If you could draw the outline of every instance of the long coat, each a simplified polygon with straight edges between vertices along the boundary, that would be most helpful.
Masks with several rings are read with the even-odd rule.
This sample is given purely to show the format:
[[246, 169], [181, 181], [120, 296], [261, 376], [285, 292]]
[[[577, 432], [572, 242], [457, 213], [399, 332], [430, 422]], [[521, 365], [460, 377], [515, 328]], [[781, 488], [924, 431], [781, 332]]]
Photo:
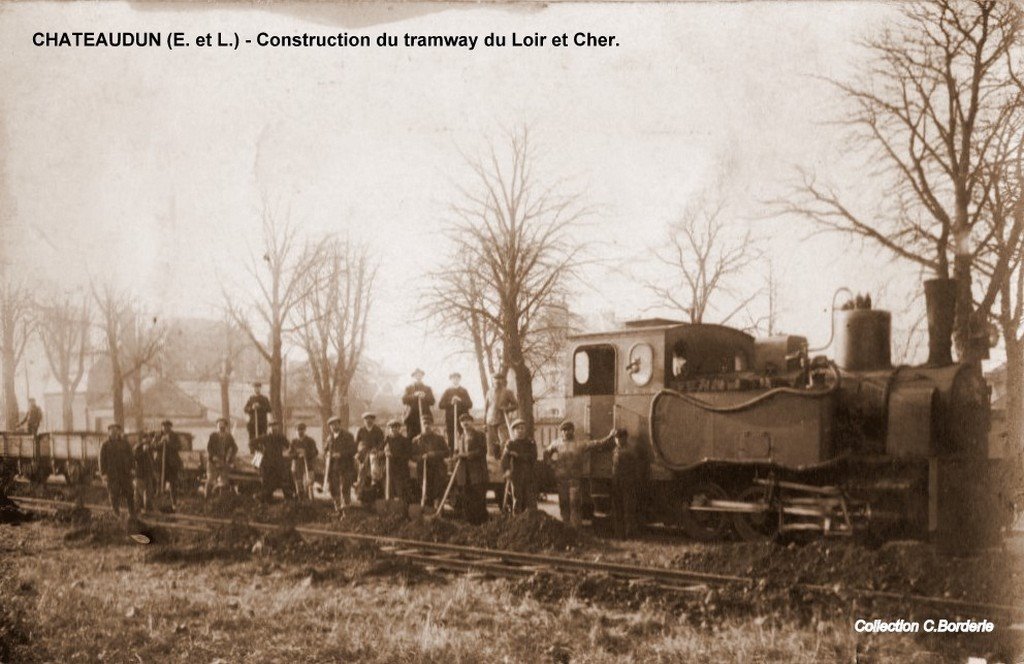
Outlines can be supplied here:
[[244, 407], [244, 412], [248, 415], [247, 430], [250, 441], [259, 436], [268, 434], [268, 428], [267, 424], [268, 416], [271, 410], [271, 405], [269, 399], [263, 394], [258, 395], [254, 394], [249, 397]]
[[106, 475], [111, 482], [126, 482], [130, 483], [134, 466], [133, 450], [128, 440], [123, 438], [115, 439], [108, 438], [101, 446], [99, 460], [99, 468], [101, 475]]
[[[406, 387], [402, 399], [405, 409], [403, 418], [407, 436], [411, 439], [421, 434], [421, 418], [433, 420], [431, 408], [435, 403], [435, 398], [430, 387], [421, 382], [415, 382]], [[414, 393], [423, 391], [424, 397], [418, 398]], [[422, 413], [419, 411], [422, 403]]]
[[467, 390], [461, 386], [455, 387], [453, 386], [446, 389], [438, 403], [439, 409], [443, 411], [445, 415], [445, 427], [446, 435], [449, 445], [453, 445], [455, 436], [457, 433], [457, 425], [455, 409], [455, 398], [459, 398], [458, 407], [458, 415], [469, 413], [473, 407], [473, 403]]
[[469, 458], [464, 458], [458, 465], [458, 469], [456, 473], [456, 483], [460, 486], [486, 484], [488, 480], [488, 475], [486, 457], [487, 448], [485, 435], [481, 432], [475, 430], [459, 436], [455, 450], [455, 454], [465, 454]]

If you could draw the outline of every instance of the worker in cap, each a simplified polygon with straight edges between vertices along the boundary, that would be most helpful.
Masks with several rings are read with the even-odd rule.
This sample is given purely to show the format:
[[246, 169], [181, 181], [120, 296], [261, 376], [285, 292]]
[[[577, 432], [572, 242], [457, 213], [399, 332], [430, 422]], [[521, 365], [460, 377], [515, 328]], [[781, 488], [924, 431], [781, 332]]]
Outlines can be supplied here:
[[561, 435], [550, 443], [544, 451], [545, 467], [550, 468], [558, 487], [560, 515], [563, 521], [577, 527], [581, 527], [586, 510], [592, 514], [589, 474], [590, 468], [590, 455], [587, 449], [588, 441], [577, 439], [574, 422], [567, 420], [561, 423], [559, 427]]
[[477, 429], [471, 414], [465, 413], [459, 417], [462, 432], [456, 439], [454, 450], [455, 465], [453, 481], [461, 493], [462, 499], [460, 503], [463, 512], [462, 517], [471, 524], [480, 524], [487, 521], [486, 495], [488, 480], [487, 457], [487, 446], [484, 434]]
[[493, 383], [486, 396], [485, 417], [487, 444], [492, 457], [496, 459], [500, 457], [503, 444], [509, 438], [508, 422], [513, 419], [518, 408], [518, 402], [514, 393], [508, 388], [506, 376], [502, 371], [494, 376]]
[[355, 458], [357, 451], [357, 447], [355, 439], [349, 431], [342, 426], [342, 421], [340, 417], [334, 416], [328, 419], [328, 432], [324, 440], [325, 466], [326, 483], [336, 509], [339, 510], [351, 504], [352, 487], [357, 475]]
[[281, 489], [286, 498], [292, 498], [294, 494], [294, 486], [290, 476], [289, 468], [284, 455], [290, 448], [290, 444], [287, 438], [282, 432], [282, 423], [272, 416], [266, 419], [270, 432], [258, 437], [251, 443], [250, 448], [261, 455], [259, 466], [261, 481], [261, 495], [264, 502], [269, 502], [277, 489]]
[[403, 417], [407, 435], [413, 438], [419, 435], [422, 429], [422, 422], [424, 417], [432, 417], [431, 408], [435, 403], [434, 395], [430, 387], [423, 383], [424, 372], [418, 368], [412, 372], [413, 382], [405, 388], [402, 400], [404, 411]]
[[408, 504], [412, 502], [411, 481], [409, 469], [409, 463], [412, 457], [412, 445], [410, 439], [401, 434], [401, 424], [399, 420], [393, 419], [388, 422], [388, 431], [384, 439], [383, 447], [386, 460], [384, 495], [385, 499], [398, 499]]
[[238, 447], [229, 429], [229, 421], [222, 417], [217, 420], [217, 430], [210, 434], [207, 445], [207, 481], [205, 487], [206, 499], [211, 498], [215, 491], [224, 489], [227, 485], [227, 475], [238, 451]]
[[262, 384], [257, 381], [253, 383], [253, 393], [247, 401], [243, 409], [248, 417], [247, 425], [246, 427], [250, 443], [258, 437], [268, 433], [268, 417], [271, 413], [271, 405], [269, 399], [261, 393]]
[[314, 475], [318, 453], [316, 442], [306, 434], [307, 424], [300, 423], [296, 426], [297, 437], [292, 440], [289, 446], [288, 454], [291, 461], [291, 477], [296, 495], [299, 501], [312, 500], [313, 496]]
[[627, 429], [621, 427], [612, 430], [608, 437], [591, 445], [592, 450], [612, 450], [612, 456], [612, 518], [616, 537], [627, 538], [634, 536], [639, 530], [642, 506], [641, 501], [643, 487], [647, 485], [650, 466], [650, 460], [645, 447], [636, 439], [630, 441]]
[[120, 508], [125, 505], [131, 518], [135, 517], [135, 505], [133, 493], [132, 476], [134, 469], [134, 459], [131, 445], [123, 433], [120, 425], [115, 423], [108, 426], [109, 436], [101, 445], [99, 457], [99, 470], [102, 480], [106, 487], [113, 512], [116, 516], [120, 516]]
[[437, 433], [431, 419], [425, 419], [422, 433], [412, 440], [412, 448], [413, 456], [417, 463], [417, 469], [420, 504], [424, 507], [435, 508], [436, 504], [443, 497], [447, 484], [447, 477], [445, 461], [450, 456], [450, 449], [444, 437]]
[[449, 446], [453, 446], [458, 429], [457, 424], [458, 418], [461, 414], [469, 412], [473, 408], [473, 403], [467, 390], [461, 386], [461, 374], [453, 371], [449, 376], [451, 384], [442, 395], [438, 405], [439, 409], [445, 413], [445, 435]]
[[160, 478], [159, 491], [169, 491], [172, 510], [176, 510], [178, 482], [183, 465], [180, 454], [182, 447], [179, 435], [173, 431], [173, 423], [166, 419], [161, 422], [161, 428], [156, 440], [157, 470]]
[[505, 444], [501, 459], [501, 465], [509, 482], [508, 487], [511, 491], [512, 506], [513, 512], [518, 513], [528, 510], [535, 510], [537, 506], [536, 469], [538, 457], [538, 448], [536, 443], [528, 434], [526, 421], [517, 417], [511, 424], [512, 438]]
[[[354, 486], [357, 497], [362, 504], [369, 504], [381, 496], [383, 476], [379, 469], [383, 468], [383, 456], [384, 432], [376, 423], [376, 414], [370, 410], [362, 414], [363, 423], [357, 430], [355, 439], [357, 444], [356, 457], [356, 481]], [[378, 476], [375, 482], [375, 468]]]

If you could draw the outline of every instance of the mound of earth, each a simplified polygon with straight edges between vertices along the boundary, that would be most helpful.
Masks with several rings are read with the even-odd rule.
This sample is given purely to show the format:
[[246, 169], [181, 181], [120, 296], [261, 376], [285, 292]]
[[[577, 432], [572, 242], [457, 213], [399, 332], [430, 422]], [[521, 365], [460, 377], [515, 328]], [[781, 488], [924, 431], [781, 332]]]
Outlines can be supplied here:
[[17, 524], [31, 520], [32, 515], [22, 510], [16, 503], [9, 499], [6, 495], [0, 494], [0, 524]]

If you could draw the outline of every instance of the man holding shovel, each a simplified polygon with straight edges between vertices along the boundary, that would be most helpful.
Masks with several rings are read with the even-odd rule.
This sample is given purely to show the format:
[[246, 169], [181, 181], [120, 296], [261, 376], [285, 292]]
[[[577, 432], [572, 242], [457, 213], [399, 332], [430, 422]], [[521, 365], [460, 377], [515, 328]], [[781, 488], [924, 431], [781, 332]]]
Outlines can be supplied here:
[[422, 419], [426, 417], [432, 417], [431, 407], [436, 402], [431, 388], [422, 382], [425, 373], [418, 368], [411, 372], [414, 382], [406, 387], [402, 400], [405, 407], [404, 420], [407, 436], [411, 439], [417, 437], [421, 432]]
[[342, 427], [341, 419], [335, 416], [328, 420], [329, 433], [324, 442], [324, 448], [326, 460], [325, 477], [328, 488], [336, 509], [340, 510], [343, 506], [348, 507], [351, 503], [351, 497], [352, 485], [356, 478], [356, 462], [357, 444], [351, 433]]
[[494, 376], [493, 384], [486, 396], [485, 422], [486, 426], [486, 440], [489, 451], [493, 458], [498, 459], [501, 455], [503, 442], [508, 438], [506, 430], [507, 420], [518, 408], [518, 404], [515, 394], [508, 388], [506, 376], [501, 372]]
[[449, 455], [449, 449], [443, 437], [436, 432], [431, 419], [425, 419], [423, 425], [423, 432], [413, 440], [413, 452], [417, 460], [417, 467], [419, 476], [420, 494], [420, 505], [424, 508], [435, 506], [435, 502], [441, 499], [445, 491], [447, 476], [445, 460]]
[[401, 434], [401, 421], [391, 419], [388, 423], [388, 432], [384, 440], [384, 453], [386, 460], [386, 470], [384, 494], [385, 500], [399, 500], [407, 505], [411, 502], [409, 489], [410, 481], [409, 465], [412, 455], [412, 446], [410, 440]]
[[313, 484], [313, 473], [318, 453], [315, 441], [310, 437], [306, 435], [306, 423], [298, 423], [297, 428], [298, 437], [292, 440], [289, 451], [289, 455], [291, 459], [291, 472], [296, 494], [299, 500], [312, 500]]
[[537, 509], [537, 494], [535, 476], [538, 451], [536, 442], [527, 436], [526, 422], [520, 418], [511, 423], [512, 439], [506, 443], [501, 461], [502, 469], [506, 471], [512, 489], [512, 508], [514, 513]]
[[169, 420], [164, 420], [161, 424], [162, 429], [157, 442], [157, 461], [160, 473], [160, 492], [166, 491], [169, 487], [170, 507], [171, 511], [176, 510], [178, 478], [183, 464], [180, 456], [181, 446], [179, 435], [173, 431], [173, 423]]
[[120, 516], [120, 506], [127, 506], [130, 518], [135, 516], [135, 506], [133, 494], [132, 477], [134, 462], [130, 442], [124, 437], [120, 425], [111, 423], [108, 427], [109, 436], [107, 440], [102, 443], [99, 456], [99, 470], [102, 479], [108, 491], [110, 503], [116, 516]]
[[244, 412], [248, 415], [247, 430], [251, 452], [253, 440], [268, 433], [268, 417], [271, 411], [271, 405], [269, 399], [261, 393], [261, 382], [253, 382], [253, 393], [249, 398], [244, 407]]
[[450, 375], [451, 385], [444, 392], [438, 404], [439, 409], [445, 413], [445, 435], [449, 446], [454, 448], [455, 438], [459, 431], [458, 419], [460, 415], [471, 411], [473, 403], [467, 390], [460, 385], [461, 379], [461, 373], [454, 372]]
[[457, 438], [452, 482], [460, 487], [462, 494], [462, 503], [466, 520], [472, 524], [481, 524], [487, 521], [486, 495], [488, 478], [486, 457], [487, 445], [484, 434], [476, 428], [472, 415], [467, 413], [460, 416], [460, 423], [464, 433]]

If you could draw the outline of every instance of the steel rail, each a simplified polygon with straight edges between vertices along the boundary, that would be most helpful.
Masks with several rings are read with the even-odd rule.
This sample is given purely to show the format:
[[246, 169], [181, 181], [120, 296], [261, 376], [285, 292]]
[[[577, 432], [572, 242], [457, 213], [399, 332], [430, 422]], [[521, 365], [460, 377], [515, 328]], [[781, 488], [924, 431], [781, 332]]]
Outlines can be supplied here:
[[[654, 587], [680, 592], [706, 591], [709, 585], [755, 585], [758, 580], [754, 578], [694, 571], [638, 566], [548, 555], [407, 539], [381, 535], [373, 535], [305, 526], [293, 526], [295, 532], [304, 536], [355, 541], [376, 545], [382, 552], [420, 565], [465, 572], [475, 571], [502, 576], [527, 576], [537, 572], [582, 573], [602, 573], [629, 580], [651, 582]], [[823, 595], [854, 595], [858, 597], [934, 605], [963, 610], [996, 612], [1024, 617], [1024, 606], [988, 603], [952, 598], [855, 588], [845, 588], [828, 585], [804, 583], [796, 584], [792, 588]], [[195, 531], [198, 523], [208, 529], [219, 526], [243, 525], [264, 532], [281, 531], [289, 526], [178, 513], [174, 514], [149, 514], [145, 523], [150, 525]], [[52, 512], [61, 507], [74, 507], [75, 503], [16, 496], [10, 498], [17, 503], [24, 503], [34, 510]], [[103, 511], [112, 511], [112, 507], [96, 504], [82, 506]]]

